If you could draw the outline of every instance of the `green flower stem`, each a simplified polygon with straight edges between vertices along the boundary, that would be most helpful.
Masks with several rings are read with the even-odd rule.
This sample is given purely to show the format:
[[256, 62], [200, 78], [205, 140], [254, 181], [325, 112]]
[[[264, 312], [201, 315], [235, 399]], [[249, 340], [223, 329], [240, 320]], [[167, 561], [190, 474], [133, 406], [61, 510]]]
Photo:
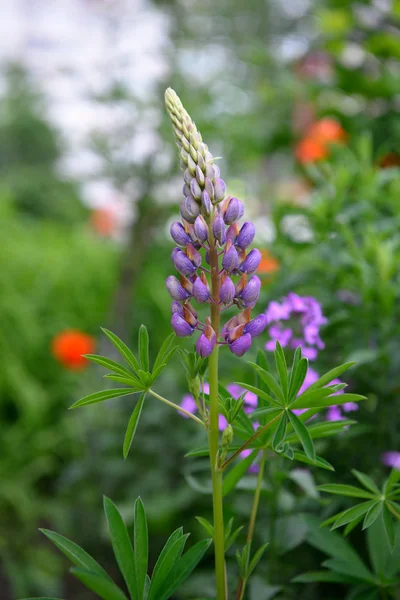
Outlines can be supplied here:
[[[215, 557], [216, 589], [216, 600], [227, 600], [227, 593], [225, 567], [224, 530], [222, 483], [222, 472], [217, 465], [219, 442], [218, 415], [219, 417], [218, 396], [218, 344], [216, 344], [209, 360], [210, 408], [209, 431], [209, 443], [212, 483], [213, 495], [214, 543]], [[220, 288], [218, 254], [216, 245], [210, 224], [209, 231], [210, 250], [209, 254], [211, 270], [211, 294], [212, 298], [211, 309], [211, 324], [218, 338], [220, 322], [219, 292]]]
[[188, 411], [184, 409], [178, 405], [168, 400], [157, 393], [151, 389], [149, 389], [148, 392], [149, 393], [159, 400], [171, 407], [184, 414], [188, 417], [190, 418], [204, 427], [205, 427], [205, 425], [203, 421]]
[[[252, 510], [249, 525], [246, 541], [247, 544], [252, 540], [254, 533], [255, 525], [258, 509], [262, 485], [263, 479], [266, 460], [267, 451], [265, 448], [263, 451], [261, 460], [259, 466], [259, 470], [255, 492], [254, 497]], [[242, 600], [244, 595], [246, 585], [246, 581], [240, 578], [237, 590], [236, 596], [236, 600]]]

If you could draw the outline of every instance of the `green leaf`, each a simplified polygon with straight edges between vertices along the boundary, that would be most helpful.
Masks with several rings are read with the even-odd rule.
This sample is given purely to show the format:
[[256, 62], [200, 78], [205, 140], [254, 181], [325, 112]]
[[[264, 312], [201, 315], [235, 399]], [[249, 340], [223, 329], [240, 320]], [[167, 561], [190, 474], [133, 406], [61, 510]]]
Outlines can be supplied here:
[[282, 402], [274, 398], [264, 391], [259, 388], [256, 387], [248, 384], [244, 382], [236, 382], [237, 384], [245, 389], [254, 393], [260, 398], [264, 399], [268, 403], [278, 407], [283, 408], [283, 406]]
[[100, 577], [111, 579], [103, 568], [87, 553], [80, 546], [61, 535], [55, 532], [45, 529], [39, 529], [73, 564], [74, 565], [88, 570], [96, 574]]
[[290, 411], [287, 411], [288, 416], [294, 430], [297, 435], [308, 458], [315, 461], [315, 448], [310, 434], [305, 426], [298, 418], [295, 414]]
[[137, 593], [137, 586], [135, 574], [135, 564], [134, 555], [130, 539], [124, 522], [117, 508], [109, 498], [104, 497], [104, 509], [107, 519], [113, 548], [116, 559], [127, 586], [132, 599], [135, 600], [141, 600]]
[[101, 598], [104, 600], [127, 600], [126, 596], [118, 586], [108, 579], [103, 578], [96, 574], [88, 570], [76, 568], [71, 568], [71, 573], [78, 579], [88, 588], [97, 594]]
[[208, 535], [212, 538], [214, 537], [214, 528], [212, 524], [206, 519], [202, 517], [196, 515], [196, 519], [201, 525], [205, 530]]
[[[384, 512], [385, 506], [383, 506], [383, 511], [371, 526], [366, 530], [366, 535], [369, 557], [375, 573], [382, 579], [385, 574], [385, 568], [391, 556], [391, 549], [386, 531], [384, 525]], [[390, 519], [391, 523], [393, 524], [391, 517]]]
[[[173, 331], [165, 340], [160, 348], [154, 363], [153, 368], [153, 374], [163, 363], [166, 364], [165, 358], [169, 352], [172, 344], [176, 337], [176, 335]], [[176, 348], [172, 351], [175, 352]], [[172, 356], [172, 354], [169, 355]]]
[[364, 565], [359, 571], [355, 565], [351, 564], [344, 560], [335, 558], [333, 559], [327, 560], [322, 563], [322, 567], [323, 566], [332, 570], [333, 571], [343, 575], [353, 577], [367, 582], [371, 584], [375, 584], [376, 582], [374, 577]]
[[363, 486], [375, 495], [381, 495], [381, 491], [380, 490], [373, 480], [367, 475], [354, 469], [351, 470], [352, 473], [358, 480]]
[[134, 510], [134, 559], [136, 579], [137, 593], [139, 600], [143, 597], [144, 586], [147, 573], [148, 561], [148, 536], [147, 521], [144, 506], [140, 497], [135, 501]]
[[132, 389], [120, 388], [121, 389], [114, 388], [116, 389], [107, 390], [95, 393], [88, 395], [74, 403], [69, 409], [74, 409], [79, 407], [97, 403], [110, 399], [123, 396], [132, 394], [137, 393], [137, 390]]
[[317, 456], [316, 455], [315, 460], [312, 460], [303, 452], [299, 450], [294, 452], [293, 459], [301, 462], [331, 471], [335, 471], [334, 467], [327, 461], [321, 457]]
[[235, 488], [237, 484], [240, 480], [247, 472], [249, 468], [256, 458], [258, 454], [258, 450], [252, 450], [254, 451], [245, 458], [241, 460], [231, 469], [228, 472], [224, 478], [223, 483], [223, 497], [229, 494]]
[[232, 545], [236, 540], [240, 532], [243, 530], [244, 526], [239, 526], [238, 528], [229, 535], [225, 535], [225, 552], [229, 552], [228, 551]]
[[[308, 390], [300, 396], [291, 404], [290, 408], [309, 408], [318, 407], [322, 408], [334, 405], [341, 405], [350, 402], [358, 402], [366, 399], [366, 397], [358, 394], [349, 393], [349, 394], [344, 393], [339, 395], [319, 395], [318, 392], [322, 392], [322, 390], [315, 390], [309, 393]], [[325, 388], [329, 392], [329, 388]]]
[[289, 403], [296, 397], [301, 387], [304, 382], [308, 369], [308, 358], [301, 358], [295, 367], [292, 373], [290, 378], [289, 395]]
[[286, 406], [287, 404], [289, 387], [288, 378], [287, 366], [285, 356], [282, 347], [278, 341], [274, 352], [275, 360], [276, 365], [279, 376], [283, 396]]
[[184, 554], [175, 564], [171, 570], [165, 582], [161, 596], [156, 600], [165, 600], [171, 596], [187, 578], [200, 561], [212, 542], [212, 540], [204, 540], [199, 542]]
[[133, 411], [129, 420], [124, 440], [123, 447], [123, 456], [125, 460], [128, 455], [130, 449], [135, 435], [145, 400], [146, 392], [143, 392]]
[[388, 479], [386, 481], [384, 486], [384, 490], [385, 494], [389, 494], [392, 490], [395, 485], [400, 481], [400, 470], [395, 469], [393, 468]]
[[378, 501], [373, 505], [365, 516], [362, 529], [364, 530], [372, 525], [381, 513], [383, 507], [383, 503], [382, 501]]
[[118, 351], [125, 359], [134, 371], [134, 372], [138, 373], [140, 368], [139, 364], [137, 360], [132, 352], [124, 342], [113, 333], [107, 329], [101, 328], [102, 330], [112, 343]]
[[[323, 422], [314, 424], [310, 424], [306, 427], [312, 439], [325, 438], [336, 434], [342, 432], [344, 428], [356, 423], [357, 422], [353, 420], [348, 419], [339, 421]], [[297, 441], [297, 436], [294, 432], [286, 435], [285, 441], [292, 443]], [[301, 419], [302, 414], [297, 417], [303, 422]]]
[[247, 572], [247, 578], [249, 578], [257, 565], [259, 562], [269, 543], [267, 542], [259, 548], [252, 558], [249, 566]]
[[390, 546], [391, 550], [393, 550], [395, 543], [395, 528], [392, 516], [389, 510], [384, 503], [383, 512], [383, 520], [385, 532]]
[[333, 494], [338, 494], [344, 496], [363, 498], [367, 498], [370, 499], [374, 498], [374, 494], [373, 494], [362, 489], [354, 486], [342, 484], [325, 484], [318, 486], [317, 490]]
[[84, 355], [87, 359], [121, 375], [128, 377], [132, 377], [132, 373], [127, 369], [116, 362], [103, 356], [91, 354], [86, 354], [88, 355]]
[[[285, 407], [285, 398], [280, 387], [278, 383], [269, 371], [265, 370], [260, 367], [255, 363], [248, 361], [248, 362], [256, 371], [259, 376], [273, 393], [276, 397], [276, 400], [273, 401], [280, 406]], [[269, 396], [269, 394], [266, 395]]]
[[354, 362], [348, 362], [341, 365], [329, 371], [308, 387], [308, 390], [312, 391], [325, 386], [325, 385], [329, 384], [334, 380], [338, 378], [347, 370], [356, 363]]
[[148, 600], [148, 596], [150, 588], [151, 582], [150, 578], [147, 574], [146, 576], [144, 589], [143, 600]]
[[173, 566], [180, 558], [189, 534], [183, 535], [182, 534], [178, 537], [170, 537], [163, 549], [154, 568], [149, 593], [148, 600], [158, 600], [163, 590], [167, 578]]
[[283, 441], [286, 433], [287, 419], [286, 413], [283, 413], [281, 418], [278, 423], [272, 442], [272, 446], [274, 450], [277, 450]]
[[339, 560], [345, 561], [350, 567], [352, 571], [352, 576], [357, 577], [373, 577], [360, 557], [347, 540], [336, 532], [321, 528], [319, 520], [314, 517], [306, 516], [305, 521], [309, 530], [308, 539], [309, 543], [314, 547], [327, 554]]
[[149, 371], [149, 337], [148, 332], [146, 327], [142, 324], [139, 329], [138, 340], [140, 363], [142, 369], [147, 372]]
[[141, 381], [132, 375], [130, 377], [126, 377], [118, 374], [108, 374], [104, 376], [104, 378], [115, 381], [122, 384], [130, 386], [139, 390], [143, 389], [143, 385]]
[[324, 571], [308, 572], [297, 576], [291, 580], [295, 583], [312, 583], [316, 582], [339, 583], [354, 583], [356, 578], [354, 578], [337, 573], [328, 570]]
[[375, 503], [375, 501], [368, 501], [357, 505], [343, 512], [339, 518], [334, 523], [331, 529], [333, 530], [350, 522], [362, 515], [366, 514], [369, 510]]

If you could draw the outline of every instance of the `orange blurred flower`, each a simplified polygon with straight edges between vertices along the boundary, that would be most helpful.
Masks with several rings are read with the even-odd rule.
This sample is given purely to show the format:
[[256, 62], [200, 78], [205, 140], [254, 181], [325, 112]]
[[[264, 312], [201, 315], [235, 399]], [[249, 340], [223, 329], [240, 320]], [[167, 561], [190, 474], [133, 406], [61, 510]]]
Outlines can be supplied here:
[[95, 348], [95, 339], [91, 336], [80, 331], [71, 329], [62, 331], [53, 338], [51, 347], [53, 355], [65, 368], [72, 370], [80, 370], [87, 366], [88, 360], [82, 355], [93, 353]]
[[332, 142], [342, 142], [348, 137], [345, 131], [337, 120], [332, 118], [326, 117], [312, 124], [308, 130], [307, 136], [324, 144]]
[[328, 150], [326, 145], [317, 140], [315, 140], [306, 136], [296, 145], [295, 151], [295, 155], [298, 161], [302, 164], [312, 163], [325, 158], [328, 156]]
[[109, 237], [114, 233], [117, 226], [116, 219], [114, 212], [106, 208], [99, 208], [92, 211], [91, 218], [91, 224], [94, 230], [99, 234], [105, 237]]
[[269, 251], [264, 248], [261, 252], [262, 257], [257, 271], [258, 274], [265, 275], [274, 273], [280, 269], [279, 261], [275, 257], [271, 255]]
[[308, 129], [305, 135], [296, 146], [295, 151], [295, 156], [300, 163], [305, 164], [321, 160], [329, 156], [329, 143], [340, 143], [346, 141], [347, 134], [338, 121], [332, 118], [326, 117], [312, 124]]

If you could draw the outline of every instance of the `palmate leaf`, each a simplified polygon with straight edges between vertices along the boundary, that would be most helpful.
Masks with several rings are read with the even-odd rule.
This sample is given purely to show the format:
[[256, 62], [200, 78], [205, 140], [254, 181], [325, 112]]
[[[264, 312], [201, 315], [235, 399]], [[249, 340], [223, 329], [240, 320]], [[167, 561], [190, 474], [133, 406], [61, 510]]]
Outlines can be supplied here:
[[118, 363], [112, 360], [102, 356], [98, 355], [91, 354], [87, 354], [83, 356], [91, 361], [112, 371], [120, 375], [127, 377], [132, 377], [133, 373]]
[[249, 391], [255, 393], [258, 397], [263, 399], [269, 404], [271, 404], [280, 408], [284, 407], [283, 403], [278, 399], [274, 398], [269, 394], [261, 389], [251, 385], [244, 382], [235, 382], [240, 386]]
[[[253, 388], [258, 391], [256, 393], [261, 396], [267, 401], [283, 407], [285, 406], [285, 397], [278, 383], [272, 375], [267, 371], [258, 366], [257, 364], [250, 361], [248, 362], [256, 371], [259, 376], [264, 382], [270, 390], [277, 398], [271, 398], [271, 395], [257, 388]], [[238, 385], [242, 385], [240, 382]], [[254, 391], [253, 389], [248, 391]]]
[[274, 354], [277, 371], [279, 375], [279, 379], [282, 392], [283, 400], [286, 407], [288, 400], [289, 387], [288, 372], [285, 356], [282, 348], [279, 342], [277, 342]]
[[327, 470], [331, 471], [335, 471], [334, 467], [327, 461], [321, 457], [316, 456], [314, 460], [310, 459], [305, 453], [299, 450], [297, 452], [296, 449], [293, 453], [293, 459], [303, 463], [311, 465]]
[[171, 348], [172, 344], [176, 337], [176, 335], [173, 331], [165, 340], [160, 348], [160, 349], [154, 362], [153, 369], [153, 375], [161, 365], [166, 364], [177, 349], [177, 347]]
[[326, 386], [326, 388], [319, 390], [306, 391], [295, 399], [290, 406], [291, 409], [316, 408], [324, 408], [335, 405], [341, 405], [350, 402], [358, 402], [366, 399], [366, 397], [358, 394], [349, 393], [345, 393], [338, 395], [332, 395], [332, 388]]
[[380, 489], [379, 488], [372, 479], [372, 478], [365, 474], [354, 469], [351, 470], [352, 473], [358, 480], [363, 486], [375, 495], [380, 495], [381, 493]]
[[289, 391], [289, 403], [295, 398], [296, 398], [299, 391], [304, 382], [308, 369], [308, 358], [301, 358], [296, 365], [294, 361], [293, 370], [291, 374], [290, 380]]
[[357, 505], [342, 512], [338, 519], [332, 524], [331, 531], [346, 524], [356, 519], [365, 514], [375, 505], [376, 501], [374, 500], [370, 500]]
[[142, 324], [139, 329], [138, 340], [138, 344], [140, 361], [141, 369], [146, 372], [148, 372], [150, 367], [149, 366], [149, 337], [148, 332], [146, 327]]

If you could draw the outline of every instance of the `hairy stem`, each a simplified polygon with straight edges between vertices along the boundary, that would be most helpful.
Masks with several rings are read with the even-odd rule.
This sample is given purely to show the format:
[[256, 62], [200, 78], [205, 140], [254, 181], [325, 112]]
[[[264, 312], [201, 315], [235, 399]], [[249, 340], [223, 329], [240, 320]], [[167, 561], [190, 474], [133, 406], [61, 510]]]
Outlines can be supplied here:
[[203, 421], [188, 411], [184, 409], [178, 405], [168, 400], [151, 389], [149, 389], [148, 392], [149, 393], [159, 400], [171, 407], [184, 414], [188, 417], [190, 418], [204, 427], [205, 425]]
[[[210, 409], [209, 440], [213, 496], [214, 543], [215, 556], [216, 590], [216, 600], [227, 600], [227, 594], [225, 570], [224, 529], [222, 483], [222, 471], [218, 469], [217, 460], [218, 456], [219, 438], [218, 418], [219, 414], [218, 401], [218, 345], [217, 343], [209, 359]], [[220, 286], [219, 276], [218, 253], [211, 226], [209, 230], [210, 248], [209, 254], [211, 269], [211, 297], [215, 301], [211, 303], [211, 324], [218, 338], [220, 323], [219, 290]]]
[[[259, 467], [259, 471], [257, 481], [254, 497], [251, 515], [247, 534], [246, 543], [250, 543], [253, 537], [255, 525], [258, 509], [262, 485], [266, 459], [267, 450], [264, 448], [262, 456]], [[243, 599], [246, 583], [246, 581], [240, 578], [237, 590], [236, 596], [236, 600], [241, 600]]]

